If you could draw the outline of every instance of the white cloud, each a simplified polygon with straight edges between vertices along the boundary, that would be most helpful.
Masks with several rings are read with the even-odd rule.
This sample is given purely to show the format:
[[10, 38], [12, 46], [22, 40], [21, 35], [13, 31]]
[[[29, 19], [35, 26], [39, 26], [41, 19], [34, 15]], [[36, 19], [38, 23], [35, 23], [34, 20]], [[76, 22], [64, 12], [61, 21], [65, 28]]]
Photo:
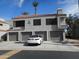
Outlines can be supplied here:
[[[78, 12], [78, 0], [71, 0], [69, 3], [69, 0], [66, 0], [66, 3], [64, 7], [62, 8], [64, 8], [64, 12], [68, 14], [74, 14]], [[68, 2], [68, 3], [67, 4], [67, 2]]]
[[11, 7], [14, 6], [22, 7], [23, 4], [25, 0], [0, 0], [0, 5], [11, 6]]
[[18, 2], [18, 6], [21, 7], [22, 7], [22, 5], [24, 1], [25, 0], [19, 0]]
[[78, 7], [76, 3], [75, 5], [65, 6], [64, 9], [65, 13], [69, 14], [73, 14], [78, 12]]
[[77, 3], [78, 0], [69, 0], [71, 1], [67, 0], [59, 0], [59, 3], [62, 4], [73, 4]]
[[22, 7], [22, 5], [24, 1], [25, 0], [13, 0], [13, 3], [12, 4], [19, 7]]

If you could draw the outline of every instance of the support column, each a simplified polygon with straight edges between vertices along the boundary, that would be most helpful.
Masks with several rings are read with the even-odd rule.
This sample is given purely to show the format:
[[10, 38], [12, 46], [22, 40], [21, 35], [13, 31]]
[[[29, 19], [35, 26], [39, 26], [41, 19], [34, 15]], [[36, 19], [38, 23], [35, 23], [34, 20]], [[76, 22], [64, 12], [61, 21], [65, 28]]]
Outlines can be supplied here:
[[9, 31], [7, 34], [7, 41], [11, 41], [9, 39]]
[[21, 32], [18, 32], [18, 41], [22, 42], [22, 36]]
[[65, 32], [63, 32], [63, 41], [67, 41], [65, 37]]
[[1, 36], [0, 35], [0, 40], [2, 40]]
[[27, 26], [27, 21], [25, 19], [25, 31]]
[[47, 33], [47, 41], [50, 41], [50, 34], [48, 30]]
[[1, 36], [0, 39], [1, 41]]
[[32, 35], [35, 35], [35, 33], [36, 32], [32, 31]]

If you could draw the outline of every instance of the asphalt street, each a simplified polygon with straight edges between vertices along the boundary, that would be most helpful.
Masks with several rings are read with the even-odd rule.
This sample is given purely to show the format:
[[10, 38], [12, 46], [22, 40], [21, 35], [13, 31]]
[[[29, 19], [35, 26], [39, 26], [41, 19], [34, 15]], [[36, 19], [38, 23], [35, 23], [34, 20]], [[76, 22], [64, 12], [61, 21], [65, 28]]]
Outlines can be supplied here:
[[36, 51], [28, 50], [24, 50], [8, 58], [9, 59], [79, 59], [79, 52], [73, 52], [59, 51]]
[[4, 55], [3, 54], [8, 52], [12, 50], [0, 50], [0, 55]]

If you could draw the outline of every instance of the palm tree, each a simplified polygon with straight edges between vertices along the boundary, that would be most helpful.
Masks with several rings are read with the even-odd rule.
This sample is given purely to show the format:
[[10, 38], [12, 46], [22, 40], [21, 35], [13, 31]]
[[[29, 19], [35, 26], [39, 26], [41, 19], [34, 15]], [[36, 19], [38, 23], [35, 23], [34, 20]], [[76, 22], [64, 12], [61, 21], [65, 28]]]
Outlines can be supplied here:
[[35, 9], [35, 14], [36, 16], [37, 10], [38, 2], [36, 1], [33, 2], [33, 6]]

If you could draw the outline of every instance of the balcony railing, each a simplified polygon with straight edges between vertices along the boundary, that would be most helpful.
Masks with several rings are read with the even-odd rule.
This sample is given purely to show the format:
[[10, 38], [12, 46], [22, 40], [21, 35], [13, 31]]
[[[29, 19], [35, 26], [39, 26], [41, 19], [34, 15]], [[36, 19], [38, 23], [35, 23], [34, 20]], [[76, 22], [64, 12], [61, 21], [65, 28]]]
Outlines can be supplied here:
[[15, 27], [11, 28], [11, 30], [24, 30], [26, 28], [24, 27]]

